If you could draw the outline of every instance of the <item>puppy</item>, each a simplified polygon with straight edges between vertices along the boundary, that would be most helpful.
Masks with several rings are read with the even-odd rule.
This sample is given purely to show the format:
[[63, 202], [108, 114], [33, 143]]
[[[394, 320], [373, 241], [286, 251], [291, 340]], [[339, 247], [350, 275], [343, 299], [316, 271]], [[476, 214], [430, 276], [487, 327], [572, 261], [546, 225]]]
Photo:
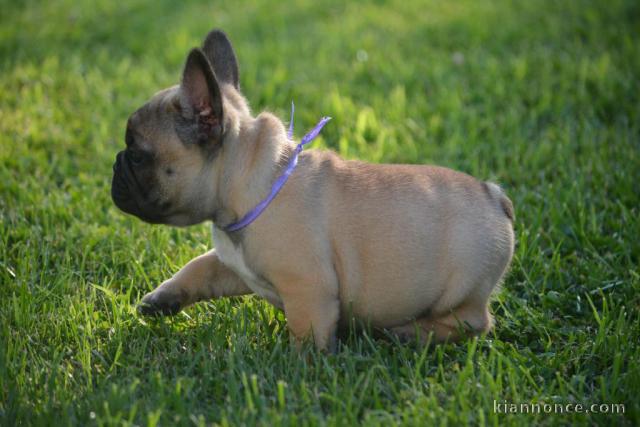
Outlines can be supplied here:
[[264, 112], [254, 117], [240, 91], [237, 59], [226, 34], [216, 30], [207, 35], [202, 48], [193, 49], [188, 55], [180, 84], [159, 92], [129, 117], [126, 130], [126, 149], [116, 154], [111, 195], [118, 208], [147, 222], [184, 226], [212, 220], [214, 249], [194, 259], [143, 299], [139, 309], [142, 314], [174, 314], [196, 301], [255, 293], [284, 311], [292, 339], [296, 344], [311, 338], [319, 349], [334, 349], [337, 328], [355, 318], [371, 326], [426, 341], [430, 333], [438, 343], [488, 331], [493, 323], [488, 307], [490, 297], [508, 267], [514, 250], [513, 209], [510, 201], [498, 186], [443, 167], [416, 165], [376, 165], [358, 161], [345, 161], [331, 151], [304, 150], [280, 191], [252, 223], [232, 232], [230, 227], [266, 198], [294, 155], [295, 143], [288, 137], [282, 122], [275, 115]]

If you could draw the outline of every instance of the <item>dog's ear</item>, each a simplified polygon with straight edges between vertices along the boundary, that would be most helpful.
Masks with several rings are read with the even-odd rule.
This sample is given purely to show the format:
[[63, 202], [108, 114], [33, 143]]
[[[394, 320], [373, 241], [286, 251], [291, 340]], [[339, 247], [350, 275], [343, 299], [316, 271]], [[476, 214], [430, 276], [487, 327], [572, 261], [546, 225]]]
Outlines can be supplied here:
[[214, 72], [206, 56], [201, 50], [196, 48], [191, 51], [187, 58], [179, 91], [179, 101], [181, 114], [185, 122], [182, 128], [188, 140], [202, 144], [212, 141], [219, 141], [223, 133], [223, 105], [221, 92]]
[[237, 89], [239, 89], [239, 71], [236, 56], [230, 41], [224, 32], [220, 30], [213, 30], [206, 37], [202, 48], [213, 67], [216, 75], [220, 82], [231, 84]]

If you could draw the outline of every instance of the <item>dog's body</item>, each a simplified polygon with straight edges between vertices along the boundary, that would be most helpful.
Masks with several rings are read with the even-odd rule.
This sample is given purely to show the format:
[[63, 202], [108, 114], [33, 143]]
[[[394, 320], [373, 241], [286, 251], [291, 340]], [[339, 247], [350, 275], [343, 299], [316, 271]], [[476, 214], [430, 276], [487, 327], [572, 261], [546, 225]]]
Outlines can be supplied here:
[[312, 336], [318, 348], [332, 347], [337, 325], [354, 317], [378, 327], [423, 339], [432, 331], [438, 341], [487, 331], [492, 323], [488, 308], [489, 297], [509, 265], [514, 246], [512, 203], [495, 184], [481, 182], [467, 175], [439, 167], [411, 165], [373, 165], [357, 161], [344, 161], [332, 152], [309, 150], [302, 153], [296, 170], [267, 209], [248, 227], [231, 233], [223, 230], [263, 200], [294, 150], [281, 121], [267, 112], [253, 117], [239, 91], [237, 66], [231, 47], [224, 33], [213, 31], [206, 39], [203, 52], [195, 49], [188, 58], [182, 84], [159, 93], [129, 119], [128, 150], [144, 150], [151, 158], [146, 166], [131, 153], [119, 154], [114, 170], [113, 197], [120, 208], [151, 222], [186, 225], [212, 219], [215, 250], [195, 259], [144, 299], [143, 312], [173, 313], [194, 302], [215, 297], [256, 293], [284, 310], [294, 339]]

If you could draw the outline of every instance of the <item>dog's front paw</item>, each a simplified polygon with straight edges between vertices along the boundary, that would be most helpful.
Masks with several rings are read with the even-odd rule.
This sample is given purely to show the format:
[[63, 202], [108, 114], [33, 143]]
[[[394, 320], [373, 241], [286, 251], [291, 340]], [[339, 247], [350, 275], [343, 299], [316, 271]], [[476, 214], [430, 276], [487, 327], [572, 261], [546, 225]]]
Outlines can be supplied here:
[[181, 311], [181, 301], [179, 297], [170, 294], [166, 292], [162, 292], [154, 291], [144, 296], [142, 300], [137, 306], [137, 310], [141, 315], [148, 316], [175, 315]]

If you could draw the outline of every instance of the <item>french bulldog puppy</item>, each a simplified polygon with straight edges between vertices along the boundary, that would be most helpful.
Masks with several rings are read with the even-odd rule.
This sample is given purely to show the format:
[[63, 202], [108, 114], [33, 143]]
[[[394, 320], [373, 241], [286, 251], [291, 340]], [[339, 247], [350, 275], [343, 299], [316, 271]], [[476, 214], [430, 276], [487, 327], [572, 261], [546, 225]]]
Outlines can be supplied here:
[[486, 332], [493, 326], [488, 300], [507, 269], [514, 251], [513, 205], [498, 186], [446, 168], [436, 166], [377, 164], [344, 160], [331, 151], [303, 150], [295, 169], [279, 193], [255, 221], [238, 231], [227, 231], [228, 226], [253, 209], [267, 195], [293, 153], [296, 144], [288, 138], [283, 122], [267, 111], [254, 116], [240, 91], [237, 59], [227, 36], [217, 29], [208, 34], [202, 47], [189, 52], [180, 84], [161, 91], [128, 118], [125, 149], [117, 154], [113, 170], [112, 199], [119, 208], [148, 222], [184, 226], [212, 220], [214, 249], [190, 261], [183, 269], [143, 298], [139, 309], [142, 314], [174, 314], [196, 301], [255, 293], [285, 312], [291, 337], [296, 344], [311, 338], [319, 349], [334, 349], [337, 328], [355, 318], [377, 328], [426, 341], [431, 333], [436, 343]]

